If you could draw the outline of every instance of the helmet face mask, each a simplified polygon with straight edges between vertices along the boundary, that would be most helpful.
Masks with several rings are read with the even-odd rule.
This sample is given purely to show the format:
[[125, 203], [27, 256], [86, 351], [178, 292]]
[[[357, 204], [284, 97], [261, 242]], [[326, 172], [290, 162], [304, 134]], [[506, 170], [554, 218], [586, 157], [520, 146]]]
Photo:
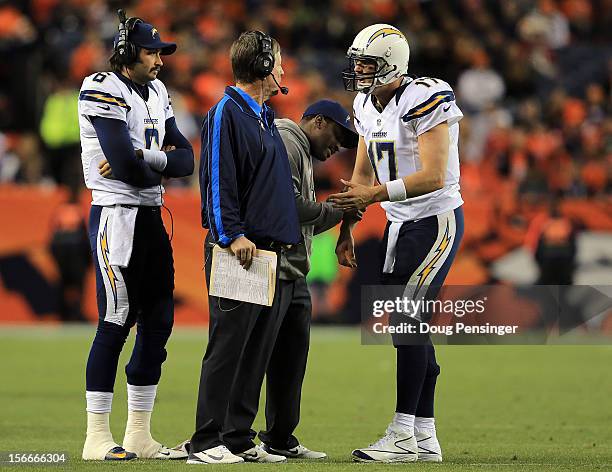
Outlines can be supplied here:
[[[409, 55], [409, 45], [404, 35], [395, 27], [385, 24], [376, 24], [364, 28], [355, 38], [347, 53], [349, 64], [342, 74], [345, 90], [370, 93], [376, 88], [390, 83], [407, 74]], [[365, 72], [355, 71], [369, 64], [375, 65], [374, 70]]]
[[[378, 57], [350, 54], [347, 57], [349, 62], [348, 66], [342, 73], [345, 90], [353, 92], [358, 92], [369, 93], [377, 86], [383, 85], [387, 82], [381, 82], [382, 79], [394, 71], [396, 67], [390, 67], [388, 63], [382, 58]], [[358, 63], [366, 63], [365, 66], [372, 65], [376, 68], [371, 72], [363, 72], [359, 73], [355, 71], [356, 66], [361, 65]]]

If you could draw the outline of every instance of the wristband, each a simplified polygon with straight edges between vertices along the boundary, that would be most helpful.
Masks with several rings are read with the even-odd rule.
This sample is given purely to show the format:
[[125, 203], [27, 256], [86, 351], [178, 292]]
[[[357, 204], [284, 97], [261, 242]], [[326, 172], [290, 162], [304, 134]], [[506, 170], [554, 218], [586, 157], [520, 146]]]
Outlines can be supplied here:
[[167, 162], [167, 156], [165, 152], [161, 151], [152, 150], [146, 149], [142, 149], [144, 161], [148, 163], [150, 167], [157, 171], [162, 172], [166, 168]]
[[389, 201], [393, 202], [406, 200], [407, 197], [405, 185], [402, 179], [399, 179], [391, 181], [385, 183], [389, 197]]

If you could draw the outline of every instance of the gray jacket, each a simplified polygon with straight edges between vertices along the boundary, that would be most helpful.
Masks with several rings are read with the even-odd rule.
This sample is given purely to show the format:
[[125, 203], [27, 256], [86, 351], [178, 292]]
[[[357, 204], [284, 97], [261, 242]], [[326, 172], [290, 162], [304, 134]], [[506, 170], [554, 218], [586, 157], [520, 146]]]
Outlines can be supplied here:
[[310, 268], [311, 243], [313, 235], [323, 232], [335, 226], [342, 220], [343, 212], [335, 208], [330, 203], [316, 202], [312, 164], [312, 157], [310, 153], [310, 144], [306, 135], [297, 124], [288, 119], [277, 119], [275, 122], [286, 148], [290, 164], [298, 214], [303, 239], [302, 243], [283, 253], [281, 258], [280, 279], [291, 280], [306, 276]]

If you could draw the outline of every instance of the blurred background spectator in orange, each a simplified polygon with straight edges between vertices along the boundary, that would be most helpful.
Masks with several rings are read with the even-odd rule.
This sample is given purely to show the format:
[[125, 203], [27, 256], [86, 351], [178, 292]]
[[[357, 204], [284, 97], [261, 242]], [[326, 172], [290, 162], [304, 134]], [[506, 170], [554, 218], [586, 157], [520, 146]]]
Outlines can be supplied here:
[[[232, 81], [227, 52], [232, 41], [244, 29], [262, 29], [278, 39], [283, 49], [284, 82], [291, 90], [288, 97], [276, 97], [271, 101], [278, 115], [298, 120], [305, 104], [323, 98], [335, 99], [350, 110], [353, 96], [343, 90], [340, 72], [346, 65], [345, 53], [355, 34], [368, 23], [389, 22], [405, 32], [411, 47], [409, 73], [442, 78], [452, 84], [465, 117], [461, 123], [462, 194], [465, 200], [466, 231], [459, 255], [448, 280], [452, 283], [487, 283], [501, 279], [496, 266], [520, 253], [528, 229], [534, 217], [547, 210], [551, 197], [557, 201], [555, 215], [571, 220], [576, 247], [575, 280], [581, 280], [581, 236], [589, 232], [612, 233], [612, 47], [609, 38], [612, 11], [609, 1], [565, 0], [407, 0], [400, 2], [389, 0], [229, 0], [222, 2], [210, 0], [29, 0], [16, 2], [0, 1], [0, 183], [5, 184], [37, 184], [81, 187], [75, 96], [83, 76], [107, 68], [107, 60], [117, 27], [116, 8], [125, 8], [130, 15], [141, 15], [168, 32], [180, 46], [176, 54], [167, 58], [160, 77], [168, 86], [178, 124], [199, 156], [199, 125], [206, 110], [219, 98], [225, 84]], [[322, 269], [313, 278], [320, 313], [353, 319], [347, 304], [356, 294], [351, 272], [330, 269], [336, 258], [323, 239], [313, 254]], [[354, 154], [346, 150], [331, 162], [315, 163], [314, 174], [320, 199], [341, 188], [340, 179], [350, 177]], [[359, 245], [374, 239], [382, 229], [383, 214], [368, 212]], [[167, 197], [189, 193], [194, 199], [195, 176], [172, 184]], [[378, 257], [369, 250], [366, 257], [372, 265]], [[536, 268], [530, 281], [537, 281]]]

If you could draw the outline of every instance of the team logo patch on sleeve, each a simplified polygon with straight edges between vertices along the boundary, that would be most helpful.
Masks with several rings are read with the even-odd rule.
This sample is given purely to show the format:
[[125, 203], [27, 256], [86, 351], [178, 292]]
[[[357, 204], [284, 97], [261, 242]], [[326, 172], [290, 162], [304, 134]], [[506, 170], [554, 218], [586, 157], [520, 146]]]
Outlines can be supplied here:
[[83, 100], [96, 102], [106, 104], [115, 105], [121, 107], [126, 108], [129, 112], [130, 108], [122, 97], [114, 96], [106, 92], [95, 90], [82, 90], [79, 96], [79, 100]]
[[434, 111], [439, 106], [444, 103], [451, 102], [455, 100], [454, 92], [450, 91], [441, 91], [443, 92], [438, 92], [433, 95], [427, 100], [419, 105], [409, 110], [408, 113], [401, 117], [403, 122], [408, 122], [414, 119], [423, 117]]

